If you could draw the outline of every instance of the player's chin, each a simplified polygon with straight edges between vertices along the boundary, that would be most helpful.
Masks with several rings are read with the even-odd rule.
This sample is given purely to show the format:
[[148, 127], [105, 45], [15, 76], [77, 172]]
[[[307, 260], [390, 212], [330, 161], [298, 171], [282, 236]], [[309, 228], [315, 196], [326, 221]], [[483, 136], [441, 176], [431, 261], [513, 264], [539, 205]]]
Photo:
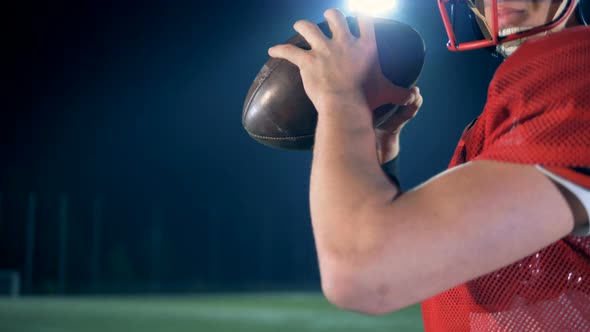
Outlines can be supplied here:
[[513, 54], [527, 39], [528, 38], [523, 38], [516, 40], [512, 41], [501, 44], [496, 47], [496, 53], [500, 54], [502, 57], [506, 58]]

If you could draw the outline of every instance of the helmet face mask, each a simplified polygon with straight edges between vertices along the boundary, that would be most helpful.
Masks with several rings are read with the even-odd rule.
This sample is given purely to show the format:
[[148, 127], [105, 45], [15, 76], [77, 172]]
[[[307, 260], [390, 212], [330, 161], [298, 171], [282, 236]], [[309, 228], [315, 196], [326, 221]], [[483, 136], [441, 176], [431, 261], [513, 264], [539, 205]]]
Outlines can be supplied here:
[[[484, 48], [497, 48], [500, 54], [503, 49], [515, 48], [523, 42], [525, 38], [547, 32], [565, 23], [576, 8], [577, 0], [437, 0], [449, 40], [448, 48], [453, 51], [460, 51]], [[466, 26], [465, 21], [476, 31], [476, 36], [466, 37], [461, 28]]]

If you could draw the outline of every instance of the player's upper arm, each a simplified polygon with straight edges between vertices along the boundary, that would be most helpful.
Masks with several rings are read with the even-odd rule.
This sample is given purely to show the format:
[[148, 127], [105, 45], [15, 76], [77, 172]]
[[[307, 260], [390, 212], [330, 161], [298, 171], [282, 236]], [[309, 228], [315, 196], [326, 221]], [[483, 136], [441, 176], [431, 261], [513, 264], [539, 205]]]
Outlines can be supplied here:
[[570, 233], [573, 228], [573, 216], [568, 204], [554, 183], [534, 166], [488, 161], [475, 161], [449, 170], [401, 196], [389, 205], [375, 211], [368, 217], [382, 230], [377, 241], [383, 244], [359, 273], [358, 265], [340, 266], [343, 276], [357, 275], [354, 279], [344, 278], [349, 287], [355, 287], [348, 295], [344, 289], [342, 299], [355, 299], [341, 305], [353, 310], [379, 314], [392, 311], [420, 301], [467, 281], [488, 273], [515, 262], [549, 245]]

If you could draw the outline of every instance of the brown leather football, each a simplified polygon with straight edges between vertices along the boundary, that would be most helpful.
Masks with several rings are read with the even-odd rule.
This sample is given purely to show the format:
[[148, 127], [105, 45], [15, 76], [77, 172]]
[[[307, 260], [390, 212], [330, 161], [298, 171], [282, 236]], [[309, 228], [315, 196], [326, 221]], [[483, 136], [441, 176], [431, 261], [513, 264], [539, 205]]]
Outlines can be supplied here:
[[[310, 150], [313, 146], [318, 114], [304, 90], [299, 69], [288, 61], [269, 57], [255, 78], [247, 94], [242, 113], [242, 124], [249, 135], [258, 142], [270, 147], [285, 150]], [[409, 25], [396, 21], [375, 17], [375, 30], [380, 63], [385, 76], [397, 85], [409, 88], [416, 84], [423, 67], [425, 55], [425, 46], [421, 35]], [[384, 105], [375, 110], [374, 122], [377, 126], [388, 118], [398, 106], [390, 104]], [[300, 34], [296, 34], [286, 42], [304, 49], [310, 49], [309, 45]], [[358, 37], [358, 26], [354, 17], [346, 17], [352, 33]], [[328, 37], [332, 36], [326, 21], [317, 24]]]

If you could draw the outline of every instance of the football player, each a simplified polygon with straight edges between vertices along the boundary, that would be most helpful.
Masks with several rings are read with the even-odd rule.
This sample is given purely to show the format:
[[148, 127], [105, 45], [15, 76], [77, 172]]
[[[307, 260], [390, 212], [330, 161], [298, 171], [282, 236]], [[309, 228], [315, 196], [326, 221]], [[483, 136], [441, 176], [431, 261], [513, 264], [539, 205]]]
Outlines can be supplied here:
[[[399, 151], [399, 133], [404, 124], [415, 115], [423, 102], [418, 88], [405, 89], [392, 85], [380, 71], [373, 24], [369, 17], [358, 17], [360, 37], [351, 35], [344, 14], [333, 8], [324, 13], [333, 35], [328, 39], [312, 21], [300, 20], [293, 26], [312, 46], [307, 51], [288, 44], [271, 47], [268, 55], [288, 60], [300, 68], [305, 90], [318, 112], [310, 188], [310, 205], [323, 291], [329, 300], [343, 309], [381, 315], [421, 301], [426, 331], [590, 331], [590, 239], [589, 235], [590, 192], [590, 29], [585, 26], [584, 4], [575, 0], [438, 0], [451, 51], [489, 48], [506, 58], [490, 83], [487, 102], [480, 116], [465, 129], [447, 170], [411, 190], [401, 192], [394, 169]], [[470, 18], [482, 39], [464, 42], [458, 39], [453, 23], [458, 12]], [[386, 102], [405, 106], [382, 128], [372, 128], [372, 110]]]

